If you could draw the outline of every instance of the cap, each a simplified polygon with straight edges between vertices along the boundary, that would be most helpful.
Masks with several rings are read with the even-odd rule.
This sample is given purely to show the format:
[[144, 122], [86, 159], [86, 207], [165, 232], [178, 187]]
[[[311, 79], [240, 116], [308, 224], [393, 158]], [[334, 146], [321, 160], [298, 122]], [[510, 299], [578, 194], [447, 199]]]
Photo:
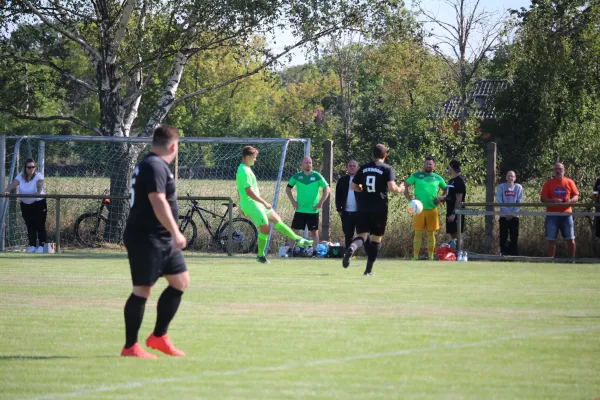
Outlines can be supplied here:
[[456, 172], [461, 172], [461, 167], [460, 162], [456, 160], [452, 160], [449, 164], [449, 167], [453, 168]]

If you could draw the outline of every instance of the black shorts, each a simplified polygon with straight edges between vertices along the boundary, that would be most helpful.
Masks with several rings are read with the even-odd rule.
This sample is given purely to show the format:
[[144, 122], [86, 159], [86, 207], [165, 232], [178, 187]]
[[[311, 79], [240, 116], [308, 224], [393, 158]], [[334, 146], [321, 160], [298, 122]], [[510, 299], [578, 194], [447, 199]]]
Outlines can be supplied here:
[[127, 250], [133, 286], [153, 286], [159, 278], [165, 275], [175, 275], [187, 271], [185, 260], [181, 249], [177, 249], [173, 247], [170, 240], [160, 239], [139, 234], [132, 238], [125, 238], [124, 243]]
[[295, 212], [294, 216], [292, 221], [291, 228], [297, 230], [304, 230], [306, 226], [310, 231], [318, 230], [319, 224], [319, 213], [309, 213]]
[[385, 232], [386, 228], [388, 214], [387, 210], [383, 212], [372, 212], [364, 211], [366, 212], [359, 211], [357, 216], [356, 229], [357, 234], [364, 233], [369, 233], [373, 235], [379, 236], [383, 236]]
[[451, 214], [447, 214], [446, 217], [446, 233], [449, 234], [456, 234], [458, 231], [458, 227], [457, 220], [460, 216], [461, 220], [461, 233], [463, 233], [465, 228], [465, 215], [459, 215], [461, 216], [455, 215], [454, 221], [449, 221], [448, 218]]

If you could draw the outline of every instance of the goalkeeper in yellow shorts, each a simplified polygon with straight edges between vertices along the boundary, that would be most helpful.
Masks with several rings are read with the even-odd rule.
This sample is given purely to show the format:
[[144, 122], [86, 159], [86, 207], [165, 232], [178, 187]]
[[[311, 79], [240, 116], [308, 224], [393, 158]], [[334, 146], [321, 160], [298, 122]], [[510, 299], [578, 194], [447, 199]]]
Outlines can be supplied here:
[[236, 183], [240, 199], [240, 205], [243, 213], [249, 217], [258, 228], [258, 249], [257, 262], [268, 264], [265, 251], [270, 230], [269, 222], [273, 222], [277, 230], [286, 236], [294, 240], [298, 246], [307, 247], [313, 244], [313, 240], [307, 240], [295, 234], [286, 224], [282, 222], [280, 216], [272, 209], [272, 205], [260, 197], [260, 193], [258, 187], [256, 178], [251, 168], [254, 164], [259, 153], [257, 149], [251, 146], [247, 146], [243, 148], [242, 157], [242, 162], [239, 166], [236, 175]]
[[424, 233], [427, 232], [427, 241], [428, 259], [434, 260], [435, 244], [435, 233], [439, 228], [438, 207], [439, 201], [438, 199], [439, 191], [446, 188], [447, 186], [443, 178], [439, 175], [433, 172], [436, 166], [435, 161], [432, 157], [426, 157], [424, 163], [424, 170], [411, 175], [405, 182], [407, 186], [405, 195], [409, 202], [412, 200], [408, 190], [408, 185], [414, 185], [415, 198], [422, 202], [423, 206], [423, 210], [420, 214], [413, 216], [413, 226], [415, 230], [415, 234], [413, 242], [413, 256], [412, 260], [418, 260]]

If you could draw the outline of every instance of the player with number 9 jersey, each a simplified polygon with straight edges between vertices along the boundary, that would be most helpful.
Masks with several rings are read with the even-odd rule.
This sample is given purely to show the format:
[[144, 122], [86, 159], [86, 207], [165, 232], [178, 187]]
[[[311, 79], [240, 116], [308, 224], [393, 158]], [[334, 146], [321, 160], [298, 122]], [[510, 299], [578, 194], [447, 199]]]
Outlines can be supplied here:
[[375, 212], [379, 213], [384, 212], [387, 214], [388, 206], [388, 197], [389, 195], [388, 182], [396, 180], [396, 174], [394, 168], [384, 162], [378, 161], [374, 161], [362, 166], [358, 171], [353, 179], [353, 183], [363, 186], [363, 190], [358, 197], [359, 212]]
[[388, 153], [388, 148], [381, 144], [377, 144], [372, 149], [373, 161], [362, 166], [356, 174], [350, 186], [358, 195], [358, 210], [356, 228], [357, 235], [345, 252], [342, 264], [344, 268], [348, 267], [354, 254], [363, 245], [367, 256], [367, 264], [363, 275], [369, 276], [373, 275], [372, 270], [380, 249], [381, 241], [386, 229], [388, 213], [388, 197], [390, 191], [401, 193], [404, 189], [404, 184], [398, 186], [395, 181], [396, 177], [395, 169], [384, 162]]

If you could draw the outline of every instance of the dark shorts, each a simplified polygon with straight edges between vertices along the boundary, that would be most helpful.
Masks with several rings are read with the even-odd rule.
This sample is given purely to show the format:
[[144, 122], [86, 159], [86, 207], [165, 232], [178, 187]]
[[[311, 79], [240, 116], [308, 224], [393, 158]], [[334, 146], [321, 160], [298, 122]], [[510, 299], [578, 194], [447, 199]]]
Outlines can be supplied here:
[[174, 275], [187, 271], [187, 267], [181, 249], [177, 249], [173, 247], [170, 240], [159, 239], [139, 234], [132, 238], [124, 237], [124, 243], [127, 250], [133, 286], [153, 286], [159, 278], [165, 275]]
[[461, 216], [455, 215], [454, 221], [449, 221], [448, 218], [448, 217], [452, 214], [446, 215], [446, 233], [449, 234], [456, 234], [458, 231], [458, 227], [457, 220], [460, 216], [461, 220], [461, 233], [464, 232], [465, 226], [465, 216], [463, 215], [459, 215]]
[[365, 212], [359, 211], [357, 216], [356, 229], [357, 234], [364, 233], [369, 233], [373, 235], [379, 236], [383, 236], [385, 232], [387, 222], [388, 212]]
[[319, 224], [319, 213], [309, 213], [295, 212], [294, 216], [292, 221], [291, 228], [297, 230], [304, 230], [306, 226], [310, 231], [318, 230]]

